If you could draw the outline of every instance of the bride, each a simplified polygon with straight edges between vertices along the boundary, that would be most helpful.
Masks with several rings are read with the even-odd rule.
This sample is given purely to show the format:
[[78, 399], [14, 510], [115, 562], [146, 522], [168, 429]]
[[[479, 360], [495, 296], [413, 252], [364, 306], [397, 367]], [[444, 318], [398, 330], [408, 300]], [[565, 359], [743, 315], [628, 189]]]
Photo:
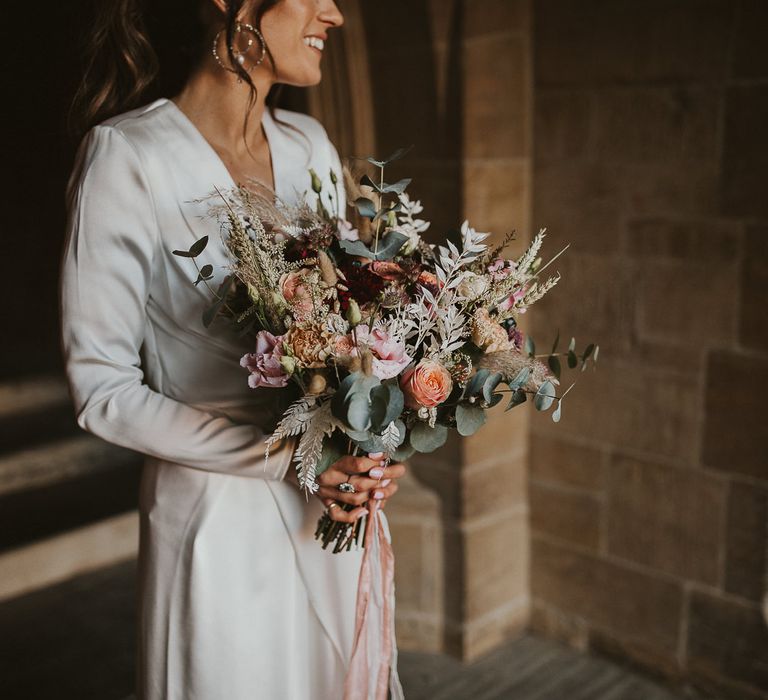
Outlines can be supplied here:
[[[361, 516], [369, 499], [385, 501], [395, 493], [404, 465], [386, 465], [383, 454], [343, 458], [321, 475], [319, 497], [307, 499], [296, 484], [289, 443], [264, 461], [264, 439], [279, 411], [269, 390], [250, 389], [238, 359], [252, 349], [244, 339], [205, 329], [200, 315], [210, 300], [206, 289], [192, 285], [195, 273], [188, 260], [172, 254], [208, 234], [207, 261], [214, 265], [213, 289], [226, 273], [227, 256], [217, 226], [201, 200], [214, 190], [256, 179], [289, 203], [308, 189], [308, 167], [322, 177], [325, 191], [331, 190], [330, 171], [341, 177], [340, 158], [321, 124], [309, 116], [268, 106], [265, 98], [275, 83], [312, 86], [321, 80], [321, 57], [329, 30], [342, 26], [344, 18], [332, 0], [165, 0], [178, 9], [178, 45], [197, 49], [180, 92], [148, 103], [142, 98], [154, 83], [154, 52], [146, 37], [140, 0], [101, 0], [99, 20], [91, 35], [91, 60], [74, 105], [85, 132], [70, 181], [68, 230], [61, 265], [62, 347], [78, 425], [106, 440], [146, 454], [140, 492], [138, 696], [146, 700], [335, 700], [342, 697], [352, 643], [360, 552], [333, 555], [321, 549], [312, 534], [325, 506], [333, 519], [351, 521]], [[337, 488], [350, 480], [354, 494]], [[338, 504], [357, 506], [347, 513]]]

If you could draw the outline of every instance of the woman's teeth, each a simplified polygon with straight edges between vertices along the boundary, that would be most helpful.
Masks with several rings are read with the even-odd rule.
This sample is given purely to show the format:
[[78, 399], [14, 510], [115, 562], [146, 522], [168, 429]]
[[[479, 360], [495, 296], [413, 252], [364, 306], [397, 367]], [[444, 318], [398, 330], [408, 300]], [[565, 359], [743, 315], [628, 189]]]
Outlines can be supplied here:
[[316, 48], [321, 51], [323, 50], [324, 46], [324, 40], [314, 36], [306, 36], [303, 40], [306, 45], [312, 47]]

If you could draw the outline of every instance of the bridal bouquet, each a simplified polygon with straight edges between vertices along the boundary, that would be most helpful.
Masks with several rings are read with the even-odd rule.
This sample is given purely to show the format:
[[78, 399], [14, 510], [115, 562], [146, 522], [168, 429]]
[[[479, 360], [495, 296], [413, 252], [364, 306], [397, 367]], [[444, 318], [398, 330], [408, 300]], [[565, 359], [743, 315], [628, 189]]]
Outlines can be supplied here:
[[[207, 327], [218, 314], [226, 315], [241, 333], [253, 336], [254, 350], [241, 358], [249, 386], [288, 393], [292, 401], [266, 443], [292, 437], [298, 439], [294, 457], [300, 485], [308, 492], [316, 491], [316, 476], [344, 454], [383, 452], [400, 462], [415, 452], [430, 452], [444, 444], [451, 429], [466, 437], [482, 427], [488, 410], [502, 402], [507, 411], [531, 399], [539, 411], [554, 407], [552, 418], [559, 421], [566, 392], [558, 393], [563, 362], [571, 369], [597, 359], [598, 349], [591, 344], [577, 356], [573, 339], [566, 351], [537, 355], [533, 341], [519, 330], [517, 318], [558, 284], [559, 275], [543, 275], [556, 257], [544, 264], [539, 254], [546, 232], [541, 230], [517, 260], [501, 256], [514, 237], [508, 235], [498, 247], [487, 244], [489, 234], [476, 231], [466, 221], [440, 244], [430, 244], [422, 237], [430, 223], [418, 218], [422, 205], [406, 193], [410, 178], [387, 184], [384, 169], [408, 150], [401, 149], [385, 160], [366, 159], [378, 169], [378, 177], [354, 176], [345, 165], [342, 179], [331, 170], [332, 192], [324, 192], [321, 178], [309, 170], [316, 205], [304, 199], [294, 206], [275, 199], [274, 193], [240, 187], [223, 193], [211, 212], [222, 221], [222, 235], [231, 257], [231, 273], [214, 293], [214, 301], [203, 317]], [[360, 540], [361, 520], [355, 525], [333, 522], [326, 514], [318, 525], [316, 536], [338, 551]], [[205, 249], [206, 237], [178, 255], [195, 259]], [[339, 187], [345, 187], [351, 213], [338, 211]], [[211, 265], [201, 267], [195, 284], [212, 279]]]

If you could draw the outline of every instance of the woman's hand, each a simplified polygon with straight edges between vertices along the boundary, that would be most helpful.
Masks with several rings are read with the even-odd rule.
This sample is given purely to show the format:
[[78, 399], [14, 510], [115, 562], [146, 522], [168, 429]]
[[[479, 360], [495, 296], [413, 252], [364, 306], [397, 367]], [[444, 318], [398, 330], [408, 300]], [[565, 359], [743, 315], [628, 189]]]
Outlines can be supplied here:
[[[386, 466], [386, 456], [382, 453], [372, 453], [365, 457], [344, 456], [334, 463], [317, 478], [319, 489], [315, 494], [328, 509], [329, 517], [333, 520], [350, 523], [354, 522], [367, 512], [366, 504], [370, 499], [379, 500], [383, 508], [388, 499], [398, 490], [397, 480], [405, 474], [405, 466], [400, 463], [392, 463]], [[338, 486], [346, 481], [355, 487], [355, 493], [348, 493], [339, 490]], [[330, 507], [333, 502], [347, 504], [358, 507], [348, 511], [340, 507]]]

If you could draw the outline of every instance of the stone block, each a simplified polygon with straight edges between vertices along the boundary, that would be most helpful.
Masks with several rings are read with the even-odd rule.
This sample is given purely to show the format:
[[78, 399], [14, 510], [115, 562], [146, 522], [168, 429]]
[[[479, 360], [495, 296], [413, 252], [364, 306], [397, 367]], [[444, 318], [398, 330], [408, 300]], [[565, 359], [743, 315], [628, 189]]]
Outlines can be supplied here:
[[765, 28], [768, 24], [768, 5], [762, 0], [741, 0], [740, 9], [735, 36], [732, 43], [734, 54], [732, 71], [733, 77], [743, 79], [768, 77], [768, 44], [765, 40]]
[[511, 513], [493, 520], [479, 519], [464, 526], [464, 620], [469, 623], [528, 595], [528, 529], [527, 514], [523, 511]]
[[531, 87], [527, 37], [501, 34], [464, 41], [463, 81], [464, 154], [469, 158], [503, 158], [526, 157], [530, 155], [531, 99]]
[[532, 548], [532, 595], [547, 604], [586, 620], [591, 627], [599, 628], [624, 640], [657, 648], [661, 653], [675, 654], [682, 611], [682, 588], [663, 577], [655, 577], [598, 557], [589, 555], [540, 537], [534, 537]]
[[[464, 173], [464, 213], [462, 218], [467, 218], [472, 226], [478, 230], [491, 232], [493, 235], [490, 241], [500, 243], [508, 232], [517, 231], [518, 239], [525, 241], [529, 239], [531, 196], [531, 172], [529, 163], [524, 160], [471, 160], [466, 163]], [[453, 222], [454, 227], [461, 222]]]
[[498, 406], [487, 412], [487, 421], [483, 427], [473, 435], [463, 439], [461, 443], [461, 448], [464, 464], [470, 467], [475, 464], [492, 462], [499, 463], [504, 463], [507, 458], [518, 459], [527, 452], [528, 442], [528, 413], [518, 407], [508, 412], [504, 411], [504, 401]]
[[766, 577], [768, 573], [768, 489], [762, 489], [756, 486], [733, 481], [730, 486], [726, 536], [725, 578], [724, 587], [727, 592], [746, 598], [755, 602], [760, 602], [766, 593]]
[[640, 265], [636, 266], [637, 286], [637, 305], [636, 310], [637, 336], [653, 342], [671, 344], [690, 349], [695, 353], [702, 348], [726, 345], [735, 339], [739, 303], [738, 292], [738, 267], [734, 264], [721, 263], [698, 264], [687, 261], [655, 261], [652, 266]]
[[717, 161], [706, 162], [701, 161], [694, 167], [684, 162], [655, 161], [650, 163], [636, 162], [616, 163], [613, 174], [620, 190], [623, 210], [630, 219], [636, 216], [702, 217], [720, 216], [721, 212], [718, 195], [722, 174]]
[[531, 606], [531, 618], [530, 622], [531, 630], [549, 639], [554, 639], [581, 651], [586, 651], [588, 647], [588, 626], [585, 620], [569, 613], [547, 604], [540, 600], [534, 599]]
[[725, 78], [727, 72], [729, 51], [726, 30], [731, 27], [735, 4], [726, 0], [703, 3], [692, 0], [679, 0], [673, 4], [660, 0], [591, 0], [575, 3], [570, 0], [540, 0], [535, 3], [534, 38], [537, 83], [544, 85], [603, 84], [637, 82], [680, 82], [688, 80]]
[[534, 431], [531, 438], [530, 459], [531, 479], [539, 483], [554, 484], [597, 493], [604, 489], [604, 470], [602, 466], [603, 451], [551, 435], [542, 435]]
[[721, 599], [706, 593], [693, 591], [690, 603], [687, 649], [688, 666], [695, 682], [700, 682], [706, 686], [719, 685], [723, 680], [737, 683], [746, 690], [765, 691], [768, 687], [768, 630], [757, 606], [744, 605]]
[[765, 125], [768, 120], [768, 87], [764, 84], [731, 86], [727, 89], [726, 99], [722, 175], [720, 192], [723, 211], [728, 215], [764, 219], [768, 216], [768, 203], [763, 182], [765, 165], [768, 160], [768, 139], [765, 135]]
[[528, 625], [529, 617], [529, 604], [527, 596], [521, 596], [510, 604], [491, 612], [482, 619], [469, 622], [462, 631], [461, 659], [470, 662], [492, 651], [505, 642], [518, 637], [524, 633]]
[[593, 155], [601, 160], [630, 161], [653, 163], [674, 160], [714, 160], [718, 157], [721, 92], [715, 89], [694, 88], [640, 87], [622, 88], [596, 91], [592, 98], [594, 107], [594, 138]]
[[694, 263], [723, 264], [729, 265], [737, 262], [740, 258], [741, 244], [741, 233], [740, 226], [728, 221], [671, 219], [659, 217], [633, 219], [627, 226], [627, 248], [630, 255], [646, 264], [660, 260], [685, 261]]
[[399, 651], [412, 651], [428, 653], [443, 653], [443, 633], [442, 622], [440, 618], [434, 618], [402, 612], [398, 609], [396, 613], [396, 635]]
[[497, 459], [489, 463], [484, 463], [475, 468], [470, 465], [463, 469], [461, 474], [462, 492], [462, 516], [467, 519], [489, 515], [517, 507], [524, 507], [527, 502], [527, 488], [526, 484], [527, 462], [525, 452], [516, 455], [508, 453], [496, 443]]
[[589, 154], [591, 146], [594, 107], [590, 92], [553, 89], [536, 90], [534, 110], [534, 156], [537, 162], [542, 163], [571, 160], [580, 158]]
[[718, 585], [723, 551], [722, 533], [725, 520], [726, 500], [726, 485], [724, 480], [706, 475], [699, 470], [658, 465], [619, 454], [612, 459], [609, 474], [607, 533], [608, 551], [615, 556], [637, 562], [684, 579]]
[[694, 464], [698, 462], [701, 426], [698, 416], [700, 409], [700, 394], [698, 385], [687, 376], [668, 373], [656, 369], [603, 359], [601, 350], [600, 366], [593, 372], [589, 370], [578, 377], [579, 384], [571, 391], [564, 403], [562, 421], [554, 425], [548, 415], [532, 413], [532, 424], [536, 431], [548, 435], [554, 433], [562, 438], [585, 439], [617, 445]]
[[533, 178], [533, 226], [537, 229], [545, 226], [551, 238], [564, 245], [571, 241], [575, 247], [569, 252], [609, 254], [617, 250], [620, 244], [620, 233], [623, 220], [621, 183], [612, 167], [607, 164], [598, 162], [582, 162], [569, 160], [560, 162], [535, 162]]
[[[414, 611], [423, 611], [422, 580], [425, 574], [425, 564], [424, 557], [430, 554], [425, 548], [424, 526], [420, 524], [402, 522], [396, 517], [391, 517], [390, 525], [394, 546], [396, 560], [395, 575], [395, 584], [397, 592], [397, 606], [405, 612]], [[435, 544], [431, 541], [430, 546]]]
[[726, 351], [711, 352], [707, 361], [705, 391], [705, 409], [702, 456], [704, 464], [714, 468], [768, 480], [768, 444], [764, 438], [765, 422], [764, 400], [759, 387], [768, 386], [768, 359]]
[[741, 313], [739, 321], [740, 340], [745, 347], [764, 351], [768, 344], [768, 323], [766, 323], [766, 309], [768, 309], [768, 226], [753, 226], [747, 228], [741, 280]]
[[[571, 335], [577, 338], [577, 349], [583, 350], [589, 342], [599, 343], [603, 357], [614, 357], [629, 348], [633, 338], [633, 319], [636, 291], [631, 269], [617, 258], [582, 253], [576, 241], [548, 270], [549, 274], [561, 273], [561, 278], [557, 286], [544, 297], [531, 312], [532, 333], [540, 352], [550, 351], [559, 329], [561, 335], [560, 352], [567, 348]], [[559, 234], [545, 239], [542, 255], [545, 260], [562, 250]], [[562, 378], [583, 376], [565, 370]]]
[[588, 549], [597, 550], [600, 543], [602, 508], [601, 500], [590, 494], [576, 492], [538, 483], [532, 482], [529, 488], [531, 527], [534, 533], [547, 535]]
[[[464, 36], [469, 37], [475, 37], [503, 33], [520, 33], [527, 34], [530, 30], [530, 23], [531, 13], [530, 0], [474, 0], [470, 3], [466, 3], [463, 20]], [[437, 0], [441, 5], [445, 5], [445, 0]]]

